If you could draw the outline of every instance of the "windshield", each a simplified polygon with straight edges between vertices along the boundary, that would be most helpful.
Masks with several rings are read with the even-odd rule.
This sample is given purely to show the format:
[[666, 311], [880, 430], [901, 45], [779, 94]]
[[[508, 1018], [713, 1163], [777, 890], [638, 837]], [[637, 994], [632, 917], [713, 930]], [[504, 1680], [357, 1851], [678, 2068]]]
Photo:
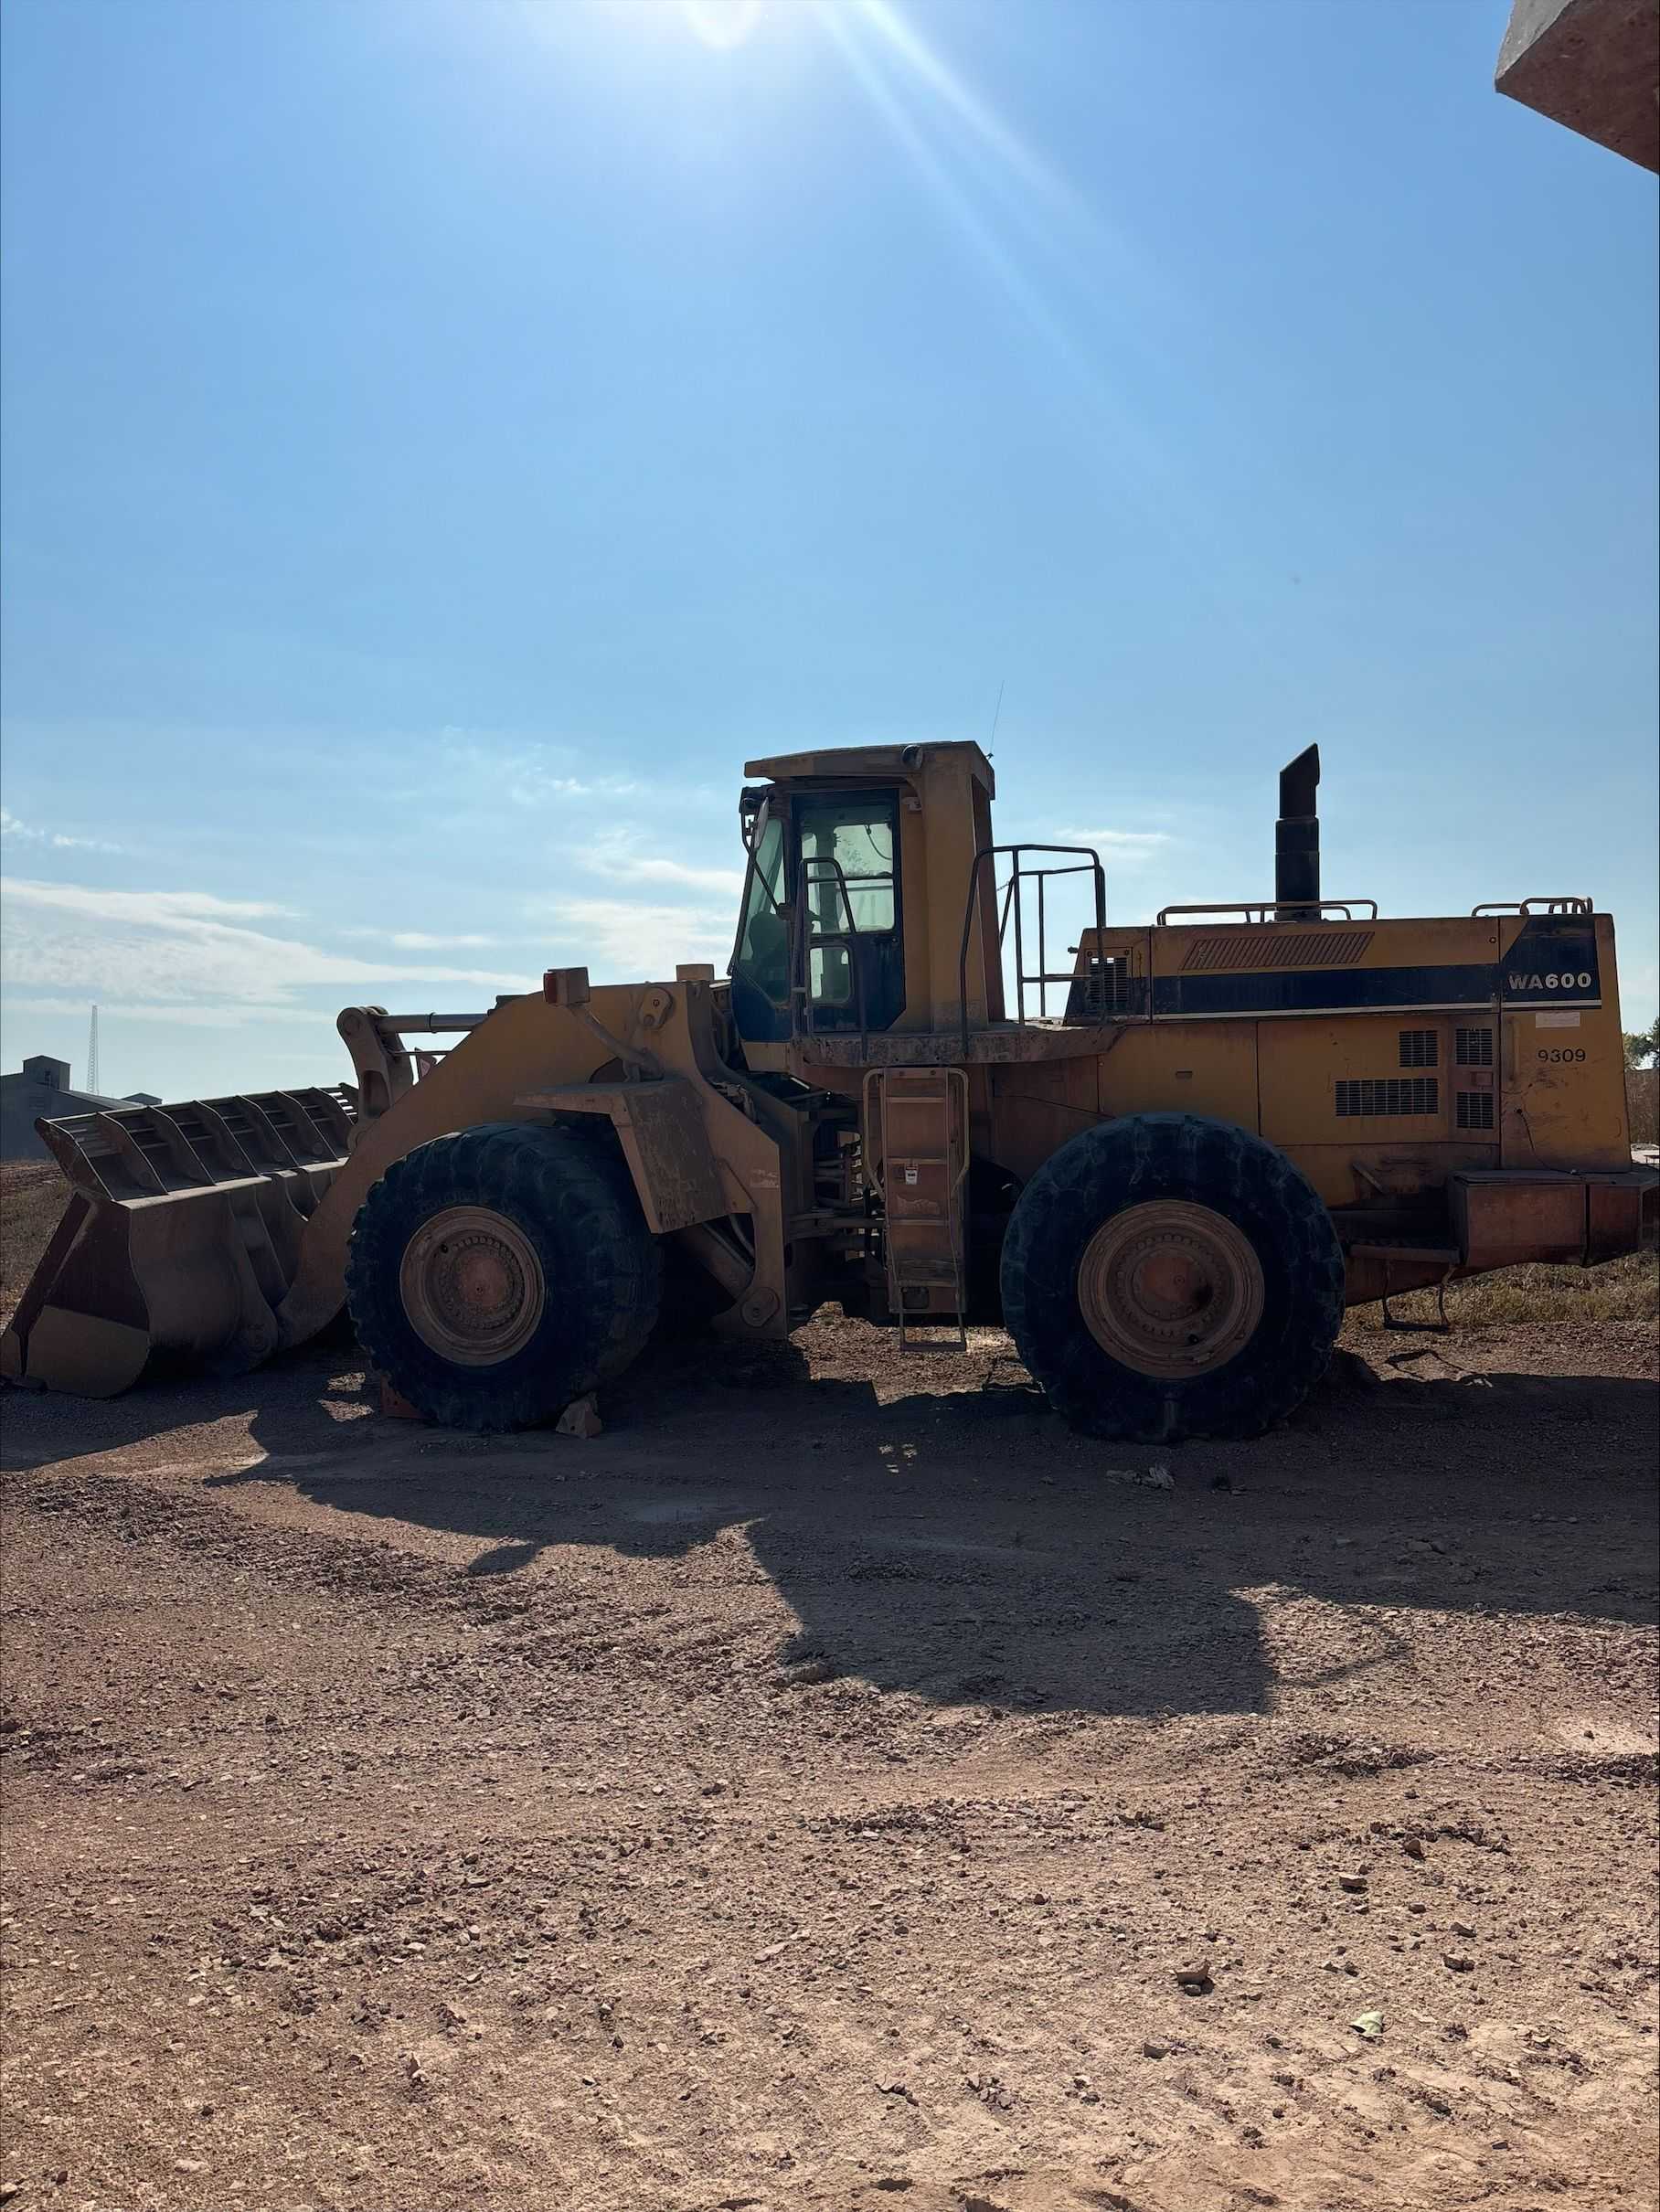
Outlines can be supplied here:
[[751, 845], [751, 856], [731, 973], [743, 973], [777, 1005], [788, 1001], [788, 927], [779, 909], [783, 895], [783, 824], [764, 803], [757, 819]]

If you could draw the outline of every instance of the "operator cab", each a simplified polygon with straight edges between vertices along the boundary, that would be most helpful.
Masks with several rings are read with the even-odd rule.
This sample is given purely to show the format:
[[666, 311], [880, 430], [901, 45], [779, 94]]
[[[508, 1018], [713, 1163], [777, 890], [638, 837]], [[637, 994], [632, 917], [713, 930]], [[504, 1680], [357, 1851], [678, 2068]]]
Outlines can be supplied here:
[[740, 1036], [751, 1042], [783, 1042], [791, 1037], [801, 1008], [800, 1026], [816, 1032], [889, 1028], [906, 1005], [903, 917], [899, 857], [900, 792], [898, 783], [829, 789], [782, 782], [743, 790], [740, 813], [749, 859], [738, 937], [730, 967], [733, 1015]]
[[[968, 1056], [970, 1036], [1006, 1024], [1004, 935], [1010, 931], [1016, 1026], [1025, 1026], [1029, 988], [1038, 1019], [1048, 1020], [1047, 990], [1065, 989], [1068, 1019], [1085, 1026], [1102, 1016], [1104, 889], [1099, 856], [1086, 847], [993, 844], [994, 770], [977, 743], [948, 742], [830, 750], [749, 762], [740, 812], [749, 862], [737, 940], [729, 970], [736, 1032], [772, 1069], [795, 1058], [858, 1066], [872, 1040], [891, 1030], [916, 1040], [903, 1056], [916, 1062]], [[1070, 877], [1092, 894], [1074, 967], [1056, 971], [1060, 916], [1044, 902], [1048, 878]]]

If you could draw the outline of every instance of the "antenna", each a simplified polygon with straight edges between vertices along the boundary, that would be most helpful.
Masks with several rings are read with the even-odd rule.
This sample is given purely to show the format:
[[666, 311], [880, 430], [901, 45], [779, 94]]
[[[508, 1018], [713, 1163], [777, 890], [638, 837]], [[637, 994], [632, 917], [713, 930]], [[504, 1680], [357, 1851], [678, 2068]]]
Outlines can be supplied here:
[[89, 1093], [99, 1096], [100, 1081], [98, 1026], [98, 1006], [94, 1004], [91, 1008], [90, 1025], [86, 1081]]
[[999, 720], [1006, 682], [1004, 677], [1000, 682], [994, 718], [990, 735], [988, 739], [987, 754], [989, 759]]

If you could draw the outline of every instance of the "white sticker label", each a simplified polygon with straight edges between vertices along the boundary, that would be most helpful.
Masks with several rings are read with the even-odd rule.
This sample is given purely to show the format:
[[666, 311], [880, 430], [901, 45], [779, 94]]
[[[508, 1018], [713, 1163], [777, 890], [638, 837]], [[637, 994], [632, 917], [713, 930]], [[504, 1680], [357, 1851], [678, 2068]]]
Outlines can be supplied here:
[[1580, 1025], [1580, 1015], [1577, 1012], [1552, 1011], [1537, 1013], [1535, 1016], [1536, 1028], [1553, 1029], [1577, 1029]]

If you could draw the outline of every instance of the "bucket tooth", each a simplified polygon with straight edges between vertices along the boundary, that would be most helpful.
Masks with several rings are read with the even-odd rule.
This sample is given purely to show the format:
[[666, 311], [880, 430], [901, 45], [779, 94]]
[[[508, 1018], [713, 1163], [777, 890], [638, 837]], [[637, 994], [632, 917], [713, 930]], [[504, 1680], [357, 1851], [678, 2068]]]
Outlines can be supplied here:
[[305, 1225], [349, 1152], [354, 1111], [337, 1091], [303, 1090], [151, 1107], [116, 1108], [36, 1125], [71, 1186], [69, 1206], [0, 1343], [0, 1376], [84, 1395], [108, 1397], [131, 1387], [154, 1361], [237, 1372], [260, 1363], [280, 1342], [276, 1314], [298, 1270]]

